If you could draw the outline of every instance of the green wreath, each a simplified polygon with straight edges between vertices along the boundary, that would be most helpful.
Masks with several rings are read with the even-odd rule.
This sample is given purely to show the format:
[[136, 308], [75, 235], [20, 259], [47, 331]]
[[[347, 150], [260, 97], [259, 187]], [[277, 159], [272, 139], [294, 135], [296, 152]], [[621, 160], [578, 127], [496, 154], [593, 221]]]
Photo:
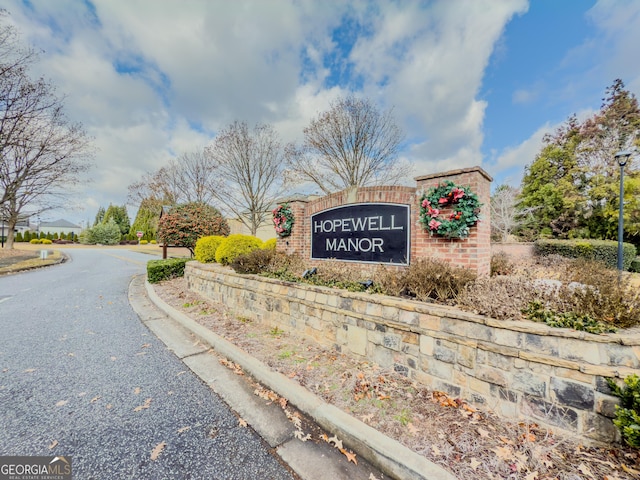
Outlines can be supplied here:
[[291, 234], [294, 223], [294, 217], [293, 213], [288, 204], [289, 203], [285, 203], [277, 206], [272, 212], [273, 216], [273, 221], [276, 232], [280, 238], [290, 236]]
[[[470, 228], [478, 222], [481, 204], [476, 194], [470, 191], [468, 187], [459, 187], [451, 181], [446, 181], [432, 188], [420, 197], [420, 210], [419, 221], [425, 230], [428, 230], [431, 234], [450, 238], [458, 238], [463, 239], [469, 236]], [[440, 215], [442, 209], [452, 209], [449, 214], [445, 216]]]

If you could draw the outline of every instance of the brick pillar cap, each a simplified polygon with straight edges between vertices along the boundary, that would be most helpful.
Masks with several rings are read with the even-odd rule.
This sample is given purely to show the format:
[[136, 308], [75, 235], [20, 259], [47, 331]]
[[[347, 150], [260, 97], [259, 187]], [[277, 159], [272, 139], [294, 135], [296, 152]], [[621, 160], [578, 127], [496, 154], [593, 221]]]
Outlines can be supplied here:
[[491, 176], [479, 166], [474, 166], [476, 167], [472, 167], [431, 174], [424, 175], [416, 177], [415, 178], [416, 181], [421, 181], [439, 178], [443, 177], [447, 177], [461, 174], [477, 172], [491, 182], [493, 180]]

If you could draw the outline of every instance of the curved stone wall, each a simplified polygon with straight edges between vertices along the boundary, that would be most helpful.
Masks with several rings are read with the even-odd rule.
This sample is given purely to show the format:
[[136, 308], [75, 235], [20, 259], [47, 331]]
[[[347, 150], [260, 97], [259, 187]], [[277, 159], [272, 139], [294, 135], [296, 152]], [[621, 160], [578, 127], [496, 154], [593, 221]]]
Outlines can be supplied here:
[[296, 332], [344, 352], [350, 352], [394, 370], [432, 388], [483, 406], [508, 419], [524, 419], [594, 440], [608, 442], [619, 439], [618, 433], [611, 420], [618, 400], [610, 395], [605, 377], [621, 378], [640, 371], [640, 335], [622, 334], [595, 335], [523, 321], [499, 321], [448, 307], [386, 296], [365, 294], [287, 282], [250, 275], [238, 275], [230, 269], [213, 264], [204, 265], [194, 261], [186, 263], [185, 275], [189, 288], [216, 302], [223, 303], [237, 315], [254, 319], [268, 326]]

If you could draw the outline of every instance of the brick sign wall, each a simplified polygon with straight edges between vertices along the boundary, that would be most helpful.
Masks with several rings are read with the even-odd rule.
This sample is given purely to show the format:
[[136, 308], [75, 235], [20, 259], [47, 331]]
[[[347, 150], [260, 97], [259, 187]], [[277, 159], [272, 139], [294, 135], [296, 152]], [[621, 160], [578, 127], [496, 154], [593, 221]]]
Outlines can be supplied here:
[[[364, 187], [349, 189], [310, 201], [297, 199], [288, 202], [296, 219], [291, 236], [278, 239], [277, 250], [291, 254], [297, 254], [311, 263], [317, 264], [328, 258], [349, 262], [406, 265], [420, 258], [435, 257], [475, 271], [480, 275], [488, 275], [490, 270], [490, 191], [491, 177], [479, 167], [475, 167], [416, 177], [416, 187], [392, 186]], [[462, 187], [467, 187], [477, 195], [482, 204], [481, 219], [471, 230], [469, 237], [464, 239], [450, 239], [433, 236], [418, 223], [420, 207], [418, 203], [419, 194], [448, 180]]]

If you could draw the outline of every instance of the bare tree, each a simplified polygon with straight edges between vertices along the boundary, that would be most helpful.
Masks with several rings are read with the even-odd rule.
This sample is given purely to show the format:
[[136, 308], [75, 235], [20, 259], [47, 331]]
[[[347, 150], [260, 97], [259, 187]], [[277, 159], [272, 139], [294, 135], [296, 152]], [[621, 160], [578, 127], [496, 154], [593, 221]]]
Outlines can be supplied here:
[[330, 104], [330, 108], [311, 121], [310, 125], [304, 129], [304, 141], [301, 147], [290, 144], [287, 148], [287, 160], [290, 174], [293, 178], [303, 182], [314, 182], [325, 194], [351, 187], [384, 184], [395, 185], [411, 173], [411, 165], [398, 159], [399, 146], [403, 139], [402, 130], [396, 125], [391, 111], [382, 112], [369, 100], [348, 96]]
[[[29, 52], [17, 58], [9, 52], [14, 45], [12, 42], [8, 48], [6, 44], [0, 45], [0, 189], [0, 218], [7, 222], [9, 228], [6, 248], [13, 249], [13, 236], [16, 223], [27, 206], [32, 214], [58, 208], [71, 192], [70, 188], [79, 181], [80, 174], [88, 169], [92, 150], [88, 139], [80, 124], [71, 124], [64, 116], [62, 100], [53, 94], [53, 87], [43, 79], [31, 80], [26, 69], [30, 60]], [[0, 41], [14, 42], [15, 38], [0, 26]]]
[[212, 192], [221, 187], [219, 179], [215, 173], [215, 169], [209, 157], [205, 155], [203, 149], [181, 154], [178, 158], [171, 159], [168, 165], [151, 174], [147, 172], [141, 180], [128, 186], [128, 200], [130, 204], [138, 205], [143, 201], [155, 200], [158, 204], [173, 205], [180, 203], [198, 203], [211, 204], [215, 198]]
[[276, 131], [269, 125], [257, 125], [251, 132], [246, 123], [236, 121], [218, 134], [213, 144], [205, 150], [205, 155], [209, 157], [215, 167], [215, 172], [224, 187], [215, 189], [213, 193], [227, 214], [231, 214], [238, 219], [255, 235], [259, 226], [269, 217], [271, 205], [275, 202], [283, 168], [284, 150]]
[[516, 229], [526, 223], [527, 216], [536, 208], [519, 208], [518, 204], [519, 200], [520, 190], [516, 188], [504, 184], [498, 186], [491, 197], [490, 209], [491, 213], [491, 228], [493, 236], [503, 242], [507, 242], [510, 234]]

